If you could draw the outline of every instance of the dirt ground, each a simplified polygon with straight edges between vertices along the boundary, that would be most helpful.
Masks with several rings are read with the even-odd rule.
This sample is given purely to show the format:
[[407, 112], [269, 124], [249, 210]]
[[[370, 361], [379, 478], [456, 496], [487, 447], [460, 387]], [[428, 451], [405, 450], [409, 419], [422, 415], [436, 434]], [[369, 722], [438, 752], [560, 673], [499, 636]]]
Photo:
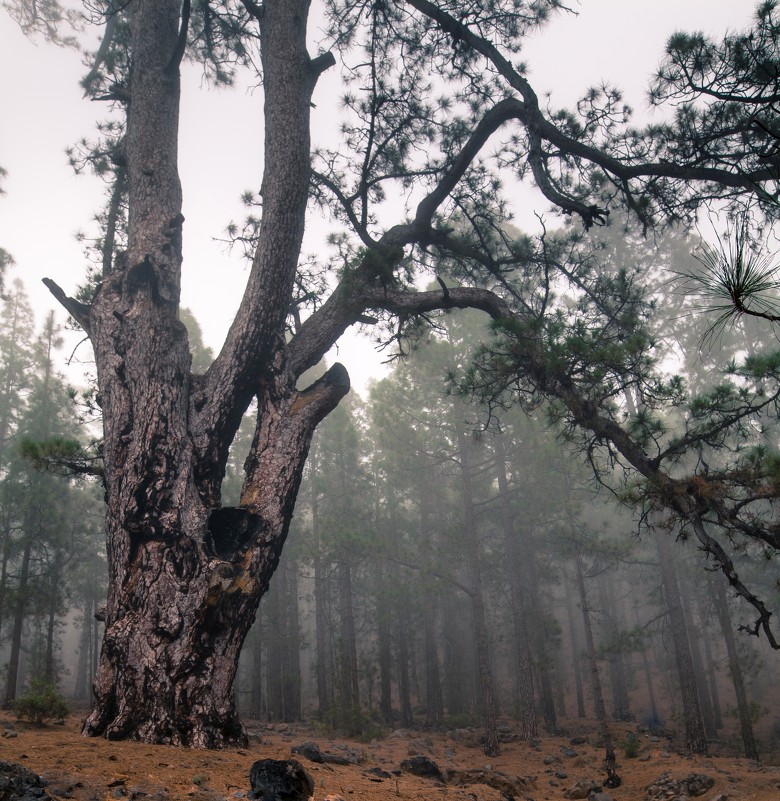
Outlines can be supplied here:
[[[47, 779], [49, 792], [55, 797], [89, 801], [124, 799], [139, 801], [241, 799], [249, 795], [248, 769], [256, 759], [290, 759], [292, 747], [311, 740], [323, 751], [357, 760], [356, 765], [318, 764], [296, 756], [315, 781], [314, 801], [364, 799], [371, 801], [406, 799], [417, 801], [504, 801], [508, 797], [495, 788], [474, 782], [477, 776], [472, 774], [468, 785], [445, 784], [399, 771], [401, 761], [416, 754], [431, 758], [444, 771], [488, 768], [521, 779], [522, 793], [515, 798], [551, 801], [568, 797], [564, 794], [579, 781], [603, 780], [602, 751], [595, 748], [595, 726], [572, 721], [565, 737], [542, 736], [535, 745], [516, 740], [516, 728], [510, 721], [502, 727], [502, 754], [494, 759], [486, 758], [478, 742], [479, 730], [463, 729], [438, 733], [398, 730], [367, 743], [332, 736], [305, 725], [249, 724], [250, 744], [246, 750], [200, 751], [84, 738], [79, 735], [80, 718], [72, 715], [63, 725], [29, 726], [0, 713], [0, 760], [19, 763]], [[777, 801], [780, 797], [780, 768], [726, 756], [690, 757], [676, 753], [670, 740], [640, 732], [639, 758], [628, 759], [620, 748], [618, 752], [621, 787], [606, 791], [614, 801], [644, 801], [646, 787], [666, 772], [677, 780], [695, 772], [712, 776], [715, 784], [700, 797], [705, 801]], [[618, 742], [633, 728], [628, 724], [616, 726], [615, 735]]]

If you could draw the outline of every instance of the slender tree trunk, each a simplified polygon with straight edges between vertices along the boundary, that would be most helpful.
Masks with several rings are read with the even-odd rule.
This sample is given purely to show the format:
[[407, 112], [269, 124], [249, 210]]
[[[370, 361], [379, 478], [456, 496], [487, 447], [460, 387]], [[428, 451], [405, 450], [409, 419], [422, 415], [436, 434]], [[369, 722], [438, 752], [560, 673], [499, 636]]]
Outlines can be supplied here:
[[565, 602], [570, 639], [570, 645], [573, 665], [577, 703], [577, 716], [582, 719], [586, 717], [585, 701], [584, 697], [582, 673], [581, 658], [581, 649], [575, 620], [572, 600], [570, 586], [568, 581], [564, 581]]
[[349, 556], [343, 549], [338, 570], [339, 574], [339, 585], [341, 629], [340, 633], [341, 643], [340, 659], [341, 663], [341, 672], [340, 693], [343, 712], [351, 715], [360, 708], [359, 677], [358, 668], [356, 630], [354, 615], [354, 603], [352, 587], [352, 574]]
[[329, 705], [328, 684], [328, 666], [330, 662], [327, 643], [326, 598], [326, 589], [320, 542], [319, 494], [317, 486], [318, 463], [316, 441], [311, 450], [309, 462], [310, 468], [310, 502], [314, 572], [315, 635], [316, 649], [316, 676], [318, 707], [318, 715], [323, 719]]
[[262, 719], [265, 713], [264, 704], [263, 681], [263, 637], [259, 621], [252, 627], [251, 636], [251, 643], [252, 663], [250, 687], [250, 716], [255, 719]]
[[620, 623], [618, 617], [613, 593], [608, 585], [606, 573], [602, 572], [598, 577], [597, 582], [600, 603], [602, 608], [604, 625], [604, 635], [605, 641], [613, 644], [607, 658], [612, 698], [612, 716], [614, 720], [621, 721], [631, 720], [631, 715], [627, 690], [627, 682], [624, 663], [620, 652], [615, 650], [615, 644], [619, 643]]
[[393, 726], [392, 693], [392, 649], [390, 629], [390, 617], [389, 604], [385, 596], [386, 590], [384, 577], [381, 581], [382, 589], [377, 600], [377, 631], [380, 692], [380, 713], [383, 721], [388, 725]]
[[[426, 720], [426, 726], [437, 726], [442, 723], [444, 715], [444, 706], [442, 690], [442, 681], [436, 635], [436, 614], [438, 606], [438, 599], [434, 586], [428, 585], [423, 590], [424, 603], [422, 613], [423, 619]], [[432, 524], [433, 514], [432, 501], [435, 491], [435, 483], [432, 479], [430, 468], [426, 468], [422, 474], [420, 484], [420, 493], [418, 501], [420, 534], [421, 541], [429, 541], [434, 548], [434, 542], [438, 537], [438, 533]]]
[[586, 651], [590, 668], [591, 682], [594, 706], [605, 751], [605, 765], [609, 779], [614, 781], [617, 777], [616, 770], [616, 758], [613, 739], [607, 716], [599, 672], [586, 588], [584, 570], [582, 562], [582, 555], [578, 551], [574, 561], [575, 565], [576, 579], [582, 612]]
[[55, 633], [57, 617], [56, 609], [54, 605], [49, 608], [46, 633], [46, 649], [44, 667], [44, 678], [47, 683], [54, 683], [56, 679], [55, 656], [54, 650]]
[[456, 407], [455, 422], [457, 428], [459, 460], [463, 490], [462, 499], [464, 535], [468, 580], [473, 617], [474, 637], [481, 694], [481, 710], [485, 731], [484, 753], [492, 758], [500, 754], [498, 736], [492, 672], [490, 661], [490, 648], [483, 594], [473, 488], [470, 448], [464, 429], [464, 425], [458, 415], [459, 407]]
[[707, 746], [690, 646], [683, 613], [672, 553], [666, 538], [668, 534], [661, 530], [655, 530], [654, 534], [659, 556], [660, 569], [667, 609], [669, 617], [679, 680], [685, 730], [686, 747], [693, 753], [706, 754]]
[[297, 563], [293, 558], [287, 561], [287, 605], [288, 611], [285, 617], [287, 624], [285, 678], [286, 709], [289, 721], [300, 721], [302, 717], [301, 696], [301, 678], [300, 655], [301, 648], [299, 603], [298, 590], [298, 568]]
[[22, 637], [28, 598], [28, 585], [32, 547], [32, 535], [28, 532], [23, 552], [16, 592], [17, 596], [13, 611], [13, 623], [11, 637], [11, 647], [9, 656], [4, 703], [4, 708], [10, 708], [16, 698], [19, 673]]
[[687, 582], [678, 583], [685, 626], [688, 633], [697, 691], [707, 741], [717, 739], [717, 732], [713, 704], [710, 693], [710, 684], [708, 678], [708, 674], [703, 662], [699, 645], [701, 629], [694, 624], [692, 613], [691, 598]]
[[284, 680], [284, 653], [285, 647], [283, 627], [283, 619], [284, 615], [282, 598], [283, 590], [283, 573], [282, 569], [277, 569], [271, 582], [261, 608], [268, 627], [268, 637], [266, 651], [268, 694], [268, 716], [271, 721], [283, 721], [287, 720], [285, 705]]
[[[650, 704], [650, 711], [652, 726], [657, 726], [660, 721], [658, 706], [656, 700], [655, 690], [649, 660], [647, 654], [647, 647], [644, 647], [641, 652], [643, 671], [645, 678], [648, 696], [648, 700]], [[640, 619], [636, 601], [634, 601], [633, 608], [633, 612], [634, 624], [638, 627], [640, 623]]]
[[698, 615], [702, 625], [704, 654], [709, 691], [712, 707], [715, 729], [720, 730], [724, 728], [721, 706], [719, 696], [718, 684], [715, 658], [713, 654], [709, 628], [705, 627], [706, 619], [708, 618], [700, 602], [698, 606]]
[[91, 646], [90, 642], [92, 629], [91, 613], [92, 609], [92, 599], [88, 598], [83, 604], [79, 651], [73, 697], [74, 701], [86, 701], [88, 696], [89, 673]]
[[404, 610], [396, 616], [396, 638], [398, 662], [398, 684], [402, 726], [406, 728], [411, 727], [413, 723], [411, 696], [410, 660], [408, 639], [410, 635], [405, 623], [409, 619]]
[[743, 744], [746, 758], [758, 761], [759, 755], [753, 731], [749, 704], [745, 687], [741, 663], [735, 641], [724, 584], [721, 576], [715, 576], [710, 581], [710, 587], [714, 602], [715, 610], [727, 650], [732, 681], [734, 686]]
[[426, 725], [432, 727], [438, 726], [443, 722], [444, 712], [441, 671], [436, 638], [436, 620], [437, 598], [433, 590], [426, 590], [426, 599], [423, 611], [425, 666], [426, 705]]
[[521, 709], [522, 739], [526, 740], [535, 739], [538, 735], [534, 690], [534, 679], [527, 621], [528, 615], [527, 589], [528, 579], [524, 566], [528, 564], [528, 549], [525, 543], [521, 542], [522, 536], [515, 528], [506, 469], [506, 454], [503, 434], [499, 433], [494, 439], [497, 476], [500, 500], [505, 553], [510, 592], [511, 615], [513, 621], [518, 681]]

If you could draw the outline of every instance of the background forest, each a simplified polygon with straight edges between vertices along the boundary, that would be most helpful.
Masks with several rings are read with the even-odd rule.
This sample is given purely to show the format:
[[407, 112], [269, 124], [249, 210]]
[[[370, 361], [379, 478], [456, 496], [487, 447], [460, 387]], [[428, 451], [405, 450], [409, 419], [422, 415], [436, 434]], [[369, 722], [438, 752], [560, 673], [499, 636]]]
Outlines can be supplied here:
[[[395, 359], [391, 372], [363, 397], [352, 394], [322, 424], [312, 445], [288, 543], [243, 652], [235, 694], [243, 716], [270, 721], [314, 720], [350, 735], [370, 737], [390, 728], [417, 726], [452, 729], [478, 725], [501, 736], [500, 717], [520, 719], [525, 737], [564, 730], [572, 718], [596, 717], [606, 734], [611, 719], [681, 734], [693, 751], [716, 741], [721, 748], [772, 761], [780, 750], [774, 659], [766, 641], [737, 630], [750, 615], [742, 601], [736, 604], [721, 572], [709, 570], [699, 550], [664, 512], [649, 507], [625, 475], [564, 427], [554, 406], [531, 398], [510, 410], [476, 404], [457, 387], [486, 332], [484, 318], [476, 312], [453, 312], [416, 337], [410, 359]], [[21, 282], [9, 286], [0, 323], [0, 658], [6, 706], [38, 682], [53, 683], [78, 706], [88, 701], [100, 635], [99, 610], [106, 596], [101, 492], [93, 477], [95, 415], [90, 393], [70, 388], [53, 366], [60, 339], [51, 316], [37, 332]], [[693, 391], [712, 384], [730, 358], [754, 351], [767, 329], [745, 319], [702, 344], [703, 312], [672, 276], [686, 272], [695, 243], [673, 233], [651, 247], [641, 236], [609, 227], [601, 234], [602, 268], [613, 277], [641, 273], [641, 296], [658, 310], [650, 334], [657, 339], [656, 361]], [[773, 607], [779, 599], [775, 565], [746, 547], [734, 557], [741, 576]], [[225, 504], [237, 503], [241, 469], [252, 428], [249, 417], [235, 441], [222, 491]], [[203, 370], [211, 357], [190, 314], [182, 314], [190, 330], [195, 370]], [[768, 417], [756, 436], [776, 446], [776, 421]], [[708, 450], [709, 471], [718, 471], [717, 450]], [[672, 406], [664, 423], [672, 431], [678, 423]], [[635, 403], [627, 383], [624, 401]]]

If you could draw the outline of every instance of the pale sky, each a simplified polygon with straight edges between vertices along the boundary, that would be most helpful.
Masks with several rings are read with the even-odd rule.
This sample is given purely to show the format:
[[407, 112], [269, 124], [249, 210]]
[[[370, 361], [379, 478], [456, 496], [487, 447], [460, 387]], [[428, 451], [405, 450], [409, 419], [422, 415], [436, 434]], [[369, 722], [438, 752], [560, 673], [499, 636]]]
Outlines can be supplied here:
[[[101, 202], [102, 186], [95, 178], [74, 176], [63, 152], [67, 146], [92, 133], [95, 121], [106, 113], [101, 104], [84, 100], [78, 83], [85, 71], [76, 52], [26, 40], [12, 21], [0, 9], [0, 163], [8, 172], [0, 202], [0, 243], [17, 261], [8, 278], [21, 277], [41, 320], [46, 310], [54, 307], [62, 321], [65, 315], [41, 283], [41, 277], [49, 276], [71, 293], [85, 272], [82, 245], [74, 239], [78, 230], [89, 230], [93, 214]], [[213, 238], [221, 236], [227, 223], [245, 215], [239, 200], [242, 190], [260, 187], [262, 162], [261, 93], [240, 88], [218, 91], [202, 89], [198, 71], [190, 66], [185, 75], [181, 122], [180, 166], [184, 191], [184, 268], [182, 303], [191, 308], [202, 326], [207, 344], [218, 350], [241, 295], [247, 272], [237, 255], [230, 257]], [[550, 90], [554, 106], [570, 106], [588, 87], [604, 80], [623, 88], [626, 101], [640, 114], [646, 115], [645, 91], [669, 35], [676, 30], [700, 30], [717, 36], [747, 27], [756, 5], [750, 0], [581, 0], [577, 16], [562, 14], [525, 46], [521, 57], [528, 63], [530, 81], [539, 94]], [[384, 358], [367, 342], [342, 345], [337, 358], [346, 365], [359, 391]], [[338, 104], [329, 100], [329, 93], [338, 90], [335, 71], [316, 88], [313, 127], [315, 144], [320, 131], [338, 129]], [[307, 248], [316, 248], [327, 229], [309, 224]]]

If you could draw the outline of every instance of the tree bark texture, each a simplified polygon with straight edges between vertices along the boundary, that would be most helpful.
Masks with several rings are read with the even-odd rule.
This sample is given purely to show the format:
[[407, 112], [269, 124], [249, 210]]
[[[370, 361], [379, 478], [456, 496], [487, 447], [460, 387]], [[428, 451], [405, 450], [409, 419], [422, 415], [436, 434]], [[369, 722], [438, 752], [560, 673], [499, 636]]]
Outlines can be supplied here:
[[[129, 214], [128, 248], [106, 271], [84, 321], [95, 351], [100, 403], [103, 409], [107, 545], [109, 580], [104, 641], [94, 685], [96, 703], [84, 726], [85, 734], [202, 747], [246, 744], [246, 735], [236, 712], [232, 688], [240, 650], [282, 550], [313, 430], [350, 387], [346, 371], [338, 365], [307, 390], [297, 392], [282, 333], [300, 250], [309, 185], [309, 108], [316, 76], [305, 48], [307, 1], [265, 2], [261, 26], [265, 103], [265, 147], [264, 204], [259, 243], [244, 299], [223, 349], [205, 376], [191, 377], [187, 333], [178, 319], [183, 218], [177, 164], [179, 74], [176, 56], [181, 21], [179, 0], [136, 0], [127, 6], [133, 42], [125, 155]], [[253, 395], [258, 401], [258, 419], [239, 508], [220, 508], [220, 487], [231, 441]]]

